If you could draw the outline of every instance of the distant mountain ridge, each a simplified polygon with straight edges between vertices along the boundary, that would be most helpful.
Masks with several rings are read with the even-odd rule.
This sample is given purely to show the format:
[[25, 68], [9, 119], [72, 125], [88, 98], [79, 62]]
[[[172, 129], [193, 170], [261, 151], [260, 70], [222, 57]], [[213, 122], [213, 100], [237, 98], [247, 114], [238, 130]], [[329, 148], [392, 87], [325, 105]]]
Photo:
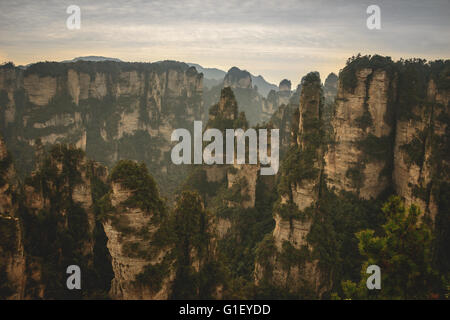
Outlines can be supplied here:
[[[223, 81], [227, 73], [226, 71], [215, 68], [207, 68], [195, 63], [186, 63], [190, 66], [194, 66], [199, 73], [203, 73], [204, 77], [204, 85], [209, 88], [219, 84]], [[268, 82], [260, 75], [256, 76], [250, 73], [252, 82], [252, 84], [258, 88], [258, 92], [265, 97], [266, 97], [271, 90], [278, 91], [278, 86], [274, 84]]]
[[77, 57], [71, 60], [65, 60], [60, 62], [65, 63], [70, 63], [80, 61], [108, 61], [123, 62], [123, 61], [117, 58], [106, 57], [100, 56], [86, 56], [82, 57]]
[[204, 77], [209, 79], [218, 80], [223, 80], [224, 76], [225, 78], [226, 73], [225, 71], [215, 68], [206, 68], [201, 66], [201, 65], [193, 63], [186, 63], [190, 66], [192, 66], [196, 68], [199, 73], [203, 73]]
[[[77, 57], [70, 60], [64, 60], [59, 62], [62, 63], [73, 63], [79, 61], [89, 61], [93, 62], [106, 61], [123, 62], [123, 61], [117, 58], [113, 58], [100, 56], [86, 56], [82, 57]], [[19, 69], [23, 69], [23, 70], [39, 62], [34, 62], [25, 65], [21, 65], [17, 66]]]
[[279, 90], [278, 86], [268, 82], [264, 79], [262, 75], [255, 76], [251, 74], [252, 80], [253, 85], [258, 87], [258, 92], [262, 94], [265, 97], [267, 97], [268, 93], [272, 90], [278, 91]]
[[[204, 77], [204, 85], [209, 88], [217, 85], [222, 83], [227, 72], [223, 70], [216, 68], [210, 68], [204, 67], [199, 64], [195, 63], [186, 63], [187, 65], [195, 67], [199, 73], [203, 73]], [[278, 86], [269, 82], [265, 80], [263, 76], [261, 75], [256, 76], [250, 73], [253, 85], [257, 87], [259, 93], [265, 97], [267, 97], [268, 93], [272, 90], [278, 91], [279, 90]], [[90, 55], [92, 56], [88, 56], [76, 57], [70, 60], [64, 60], [59, 62], [64, 63], [73, 63], [79, 61], [91, 61], [95, 62], [100, 61], [107, 61], [124, 62], [123, 60], [116, 58]], [[31, 63], [23, 66], [17, 66], [22, 69], [25, 69], [34, 64], [35, 63]]]
[[[195, 63], [187, 63], [187, 65], [195, 67], [199, 73], [203, 73], [204, 77], [204, 85], [209, 88], [217, 85], [222, 83], [227, 73], [226, 71], [216, 68], [207, 68]], [[260, 94], [266, 97], [271, 90], [278, 91], [278, 86], [274, 84], [268, 82], [260, 75], [256, 76], [250, 73], [253, 85], [257, 87]], [[108, 61], [123, 62], [123, 60], [116, 58], [100, 56], [88, 56], [76, 57], [70, 60], [64, 60], [60, 63], [73, 63], [79, 61], [91, 61], [95, 62], [100, 61]], [[35, 63], [31, 63], [24, 66], [18, 66], [24, 69], [28, 68], [28, 67]]]

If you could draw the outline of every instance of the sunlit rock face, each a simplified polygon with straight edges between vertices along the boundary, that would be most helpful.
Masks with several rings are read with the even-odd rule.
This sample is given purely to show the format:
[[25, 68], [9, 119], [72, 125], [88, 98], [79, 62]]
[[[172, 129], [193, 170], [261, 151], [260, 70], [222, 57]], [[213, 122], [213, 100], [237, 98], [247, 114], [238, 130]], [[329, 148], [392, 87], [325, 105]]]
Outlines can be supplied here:
[[[353, 92], [346, 90], [340, 82], [336, 99], [335, 114], [332, 124], [336, 141], [335, 145], [329, 149], [326, 159], [325, 174], [327, 174], [329, 187], [357, 193], [363, 198], [369, 199], [377, 197], [387, 186], [389, 182], [389, 174], [383, 174], [383, 169], [392, 161], [388, 157], [390, 145], [390, 137], [392, 129], [392, 118], [389, 113], [393, 110], [388, 110], [389, 98], [388, 92], [391, 86], [392, 79], [384, 70], [374, 70], [366, 68], [356, 72], [357, 83]], [[380, 146], [385, 146], [386, 150], [382, 150], [379, 155], [368, 157], [364, 149], [365, 145], [374, 141]]]

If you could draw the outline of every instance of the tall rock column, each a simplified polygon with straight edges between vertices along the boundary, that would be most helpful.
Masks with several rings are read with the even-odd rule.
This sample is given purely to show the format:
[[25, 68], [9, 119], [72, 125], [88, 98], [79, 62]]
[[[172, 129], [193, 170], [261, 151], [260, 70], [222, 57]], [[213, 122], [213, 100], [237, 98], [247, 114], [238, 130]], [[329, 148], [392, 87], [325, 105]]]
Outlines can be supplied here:
[[288, 152], [282, 166], [282, 179], [279, 189], [281, 197], [274, 211], [275, 227], [272, 235], [268, 235], [259, 246], [255, 266], [255, 279], [257, 284], [263, 284], [267, 282], [278, 287], [283, 287], [289, 292], [297, 292], [303, 289], [309, 288], [319, 296], [322, 291], [320, 283], [320, 273], [317, 266], [317, 261], [309, 259], [310, 246], [307, 241], [307, 236], [311, 227], [314, 208], [319, 196], [321, 177], [323, 166], [323, 158], [325, 138], [321, 116], [324, 102], [319, 73], [313, 72], [302, 78], [302, 88], [298, 116], [298, 120], [292, 122], [299, 125], [293, 128], [294, 144]]
[[171, 266], [172, 262], [167, 254], [170, 249], [166, 247], [167, 242], [156, 244], [155, 235], [159, 230], [165, 210], [154, 181], [143, 164], [138, 164], [128, 160], [122, 160], [113, 169], [110, 176], [112, 184], [112, 189], [106, 200], [110, 205], [108, 209], [108, 214], [103, 223], [104, 229], [108, 239], [107, 246], [111, 256], [114, 275], [111, 285], [110, 296], [115, 299], [167, 299], [170, 294], [171, 281], [175, 278], [174, 270]]
[[18, 209], [17, 205], [13, 199], [14, 194], [17, 190], [14, 182], [15, 172], [12, 163], [11, 157], [1, 137], [0, 138], [0, 299], [23, 299], [26, 281], [26, 269], [25, 256], [23, 242], [23, 234], [22, 225], [18, 215]]
[[409, 112], [404, 112], [398, 115], [396, 130], [393, 181], [396, 192], [405, 199], [405, 204], [408, 206], [414, 203], [420, 207], [423, 213], [430, 213], [433, 221], [439, 209], [439, 203], [440, 186], [441, 182], [448, 183], [450, 163], [449, 137], [450, 91], [438, 86], [434, 80], [430, 79], [426, 84], [426, 93], [424, 92], [425, 99], [420, 102], [409, 104]]
[[[324, 172], [328, 176], [328, 187], [356, 193], [363, 198], [368, 199], [377, 197], [390, 183], [389, 169], [392, 159], [392, 112], [390, 108], [394, 83], [392, 74], [385, 70], [368, 67], [352, 69], [348, 66], [341, 72], [335, 106], [335, 114], [332, 123], [334, 130], [334, 143], [330, 146], [325, 158], [326, 163]], [[355, 79], [348, 84], [346, 78]]]

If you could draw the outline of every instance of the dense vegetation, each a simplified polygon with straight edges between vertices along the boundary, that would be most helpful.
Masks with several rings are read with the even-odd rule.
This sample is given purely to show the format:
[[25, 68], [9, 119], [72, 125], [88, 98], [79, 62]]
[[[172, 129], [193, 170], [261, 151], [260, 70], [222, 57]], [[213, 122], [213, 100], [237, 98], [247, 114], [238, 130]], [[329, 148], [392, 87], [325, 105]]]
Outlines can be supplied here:
[[159, 197], [159, 192], [157, 188], [156, 183], [153, 178], [148, 172], [144, 163], [138, 164], [130, 160], [121, 160], [116, 165], [111, 172], [110, 177], [111, 181], [119, 183], [129, 190], [132, 190], [132, 196], [127, 199], [123, 205], [127, 206], [138, 207], [147, 212], [159, 212], [163, 211], [163, 204]]
[[18, 226], [18, 222], [10, 217], [3, 217], [0, 213], [0, 299], [5, 299], [15, 292], [14, 286], [8, 281], [7, 272], [7, 267], [5, 262], [12, 256], [16, 253], [18, 241], [19, 241]]
[[3, 187], [7, 181], [5, 181], [5, 177], [8, 170], [11, 167], [12, 163], [12, 158], [10, 153], [8, 153], [4, 158], [0, 160], [0, 187]]
[[[322, 298], [338, 297], [363, 298], [357, 294], [364, 290], [367, 295], [365, 268], [368, 258], [373, 263], [372, 248], [362, 248], [362, 237], [372, 237], [373, 241], [378, 241], [374, 235], [382, 235], [384, 230], [390, 226], [399, 230], [404, 230], [419, 253], [418, 257], [409, 256], [414, 262], [403, 264], [399, 262], [397, 271], [398, 277], [390, 274], [390, 264], [383, 264], [393, 282], [388, 284], [391, 288], [376, 298], [421, 298], [444, 297], [448, 283], [448, 258], [443, 241], [448, 238], [448, 217], [447, 200], [442, 201], [439, 194], [448, 195], [448, 170], [441, 160], [448, 157], [448, 153], [440, 151], [448, 149], [448, 134], [440, 135], [433, 134], [433, 124], [447, 126], [448, 120], [443, 114], [448, 114], [448, 107], [426, 101], [426, 87], [420, 88], [421, 84], [426, 85], [432, 78], [438, 88], [446, 87], [447, 62], [438, 61], [429, 63], [422, 60], [413, 60], [394, 62], [389, 58], [373, 56], [351, 58], [339, 77], [345, 90], [354, 92], [357, 82], [357, 72], [365, 68], [385, 70], [390, 79], [398, 75], [402, 86], [407, 83], [414, 83], [413, 88], [395, 94], [392, 85], [388, 90], [388, 112], [383, 120], [393, 127], [404, 118], [426, 122], [425, 130], [417, 132], [411, 142], [399, 148], [406, 154], [405, 159], [408, 165], [414, 164], [423, 168], [426, 153], [430, 155], [427, 164], [431, 166], [432, 181], [423, 186], [413, 186], [413, 194], [429, 203], [431, 193], [440, 205], [434, 232], [439, 235], [439, 240], [431, 237], [429, 221], [421, 224], [420, 230], [415, 234], [410, 225], [419, 224], [419, 213], [414, 210], [405, 222], [395, 221], [402, 227], [393, 227], [392, 215], [386, 211], [398, 198], [386, 202], [392, 191], [389, 187], [376, 199], [364, 200], [351, 193], [337, 193], [328, 189], [325, 183], [327, 177], [320, 173], [320, 161], [317, 167], [311, 166], [318, 158], [311, 151], [332, 145], [323, 119], [324, 111], [315, 116], [315, 123], [303, 123], [303, 128], [314, 127], [309, 136], [302, 132], [293, 132], [293, 136], [300, 135], [302, 143], [292, 146], [283, 161], [281, 169], [282, 177], [278, 188], [280, 194], [289, 195], [292, 184], [320, 177], [315, 188], [319, 196], [313, 207], [300, 211], [292, 201], [281, 204], [278, 200], [274, 209], [284, 220], [305, 223], [312, 222], [307, 239], [309, 250], [304, 247], [296, 249], [288, 242], [284, 242], [281, 248], [275, 248], [272, 236], [267, 235], [259, 245], [257, 258], [264, 272], [260, 287], [264, 289], [263, 297], [318, 298], [317, 292], [311, 292], [307, 286], [297, 284], [290, 287], [290, 291], [271, 281], [273, 268], [280, 268], [289, 274], [293, 266], [301, 269], [306, 261], [318, 263], [323, 291]], [[365, 181], [363, 171], [367, 163], [374, 161], [385, 161], [385, 167], [380, 174], [390, 179], [393, 168], [393, 152], [395, 129], [391, 135], [378, 137], [371, 132], [374, 123], [368, 108], [368, 89], [372, 78], [370, 74], [365, 82], [366, 97], [363, 115], [356, 120], [356, 126], [365, 132], [355, 145], [361, 152], [362, 157], [346, 173], [358, 191]], [[377, 255], [384, 258], [391, 254], [394, 260], [402, 255], [404, 248], [400, 245], [385, 249]], [[308, 89], [308, 83], [315, 81], [316, 76], [310, 73], [302, 82], [302, 90]], [[303, 90], [304, 108], [311, 102]], [[361, 267], [365, 271], [360, 284], [355, 285], [360, 279]], [[388, 244], [395, 235], [386, 234]], [[414, 106], [426, 112], [413, 112]], [[302, 113], [303, 121], [309, 116]], [[425, 220], [429, 218], [429, 213], [425, 213]], [[403, 211], [399, 216], [407, 216]], [[436, 159], [437, 153], [442, 158]]]
[[[125, 112], [134, 98], [125, 96], [117, 100], [109, 95], [103, 100], [88, 100], [76, 107], [67, 95], [55, 96], [44, 111], [33, 110], [27, 115], [40, 122], [47, 120], [56, 109], [69, 114], [79, 107], [89, 109], [89, 116], [96, 115], [87, 132], [90, 144], [87, 154], [98, 153], [103, 161], [111, 163], [110, 154], [116, 151], [120, 159], [128, 155], [141, 163], [129, 160], [117, 161], [107, 180], [106, 168], [86, 160], [84, 152], [72, 146], [58, 144], [43, 154], [40, 142], [36, 140], [36, 158], [33, 148], [18, 141], [12, 144], [13, 150], [23, 149], [30, 155], [29, 165], [41, 159], [34, 173], [26, 178], [16, 198], [23, 224], [29, 276], [26, 290], [30, 297], [36, 297], [42, 283], [45, 287], [45, 298], [107, 298], [113, 273], [103, 224], [108, 218], [124, 240], [129, 234], [141, 240], [123, 242], [122, 252], [130, 258], [152, 259], [163, 251], [165, 257], [156, 263], [149, 263], [135, 279], [135, 284], [146, 285], [154, 294], [162, 289], [169, 274], [173, 271], [174, 279], [169, 286], [171, 299], [209, 299], [219, 297], [239, 299], [260, 298], [289, 298], [414, 299], [444, 297], [450, 281], [450, 256], [448, 248], [450, 237], [448, 168], [442, 163], [449, 160], [449, 119], [444, 106], [426, 101], [426, 85], [431, 78], [440, 89], [448, 89], [448, 61], [428, 63], [422, 60], [394, 61], [377, 55], [351, 58], [340, 75], [343, 87], [350, 92], [356, 89], [358, 71], [364, 68], [381, 69], [399, 78], [399, 95], [390, 97], [391, 121], [410, 120], [447, 125], [445, 134], [437, 136], [431, 124], [416, 133], [410, 142], [400, 147], [408, 166], [423, 168], [425, 161], [432, 167], [431, 182], [415, 186], [415, 195], [429, 203], [432, 195], [439, 208], [434, 227], [427, 212], [422, 216], [415, 205], [407, 209], [398, 197], [389, 197], [391, 190], [387, 190], [376, 199], [362, 200], [355, 194], [328, 189], [323, 169], [323, 154], [332, 142], [329, 123], [332, 111], [324, 100], [319, 75], [311, 72], [302, 79], [304, 106], [301, 113], [292, 104], [281, 109], [282, 115], [267, 126], [289, 122], [294, 130], [285, 140], [293, 144], [284, 155], [280, 175], [276, 177], [257, 177], [255, 206], [247, 206], [249, 182], [244, 178], [238, 179], [229, 187], [229, 177], [239, 174], [239, 168], [225, 167], [218, 179], [209, 179], [207, 166], [193, 166], [186, 182], [172, 181], [178, 187], [173, 207], [160, 196], [157, 183], [152, 175], [159, 167], [161, 141], [142, 130], [130, 135], [124, 134], [114, 147], [100, 139], [102, 127], [106, 125], [108, 138], [112, 140], [117, 133], [118, 116], [111, 111], [112, 105]], [[356, 120], [356, 126], [367, 134], [354, 144], [365, 156], [346, 172], [358, 190], [364, 182], [363, 168], [369, 161], [386, 161], [386, 177], [392, 175], [393, 135], [377, 137], [370, 131], [374, 124], [365, 98], [363, 115]], [[212, 107], [209, 126], [221, 129], [249, 126], [245, 114], [240, 112], [236, 101], [239, 91], [226, 88], [221, 91], [231, 117], [225, 117], [218, 104]], [[311, 224], [305, 245], [297, 247], [285, 240], [277, 248], [274, 237], [274, 212], [291, 225], [293, 221]], [[105, 62], [94, 66], [84, 63], [70, 64], [79, 71], [102, 72], [105, 67], [113, 78], [120, 71], [172, 67], [171, 61], [160, 65], [136, 64], [113, 64]], [[302, 273], [307, 263], [316, 264], [320, 270], [321, 294], [306, 281], [297, 287], [290, 287], [289, 279], [297, 268]], [[292, 198], [291, 187], [314, 180], [317, 199], [309, 208], [300, 211]], [[0, 219], [0, 256], [10, 254], [3, 249], [15, 250], [17, 236], [13, 221]], [[65, 266], [77, 263], [82, 268], [84, 289], [81, 293], [65, 290]], [[383, 290], [367, 292], [365, 268], [371, 264], [381, 265]], [[43, 75], [65, 75], [68, 67], [52, 63], [33, 65], [27, 72]], [[140, 209], [153, 220], [141, 228], [131, 228], [127, 208]], [[74, 190], [89, 183], [93, 205], [87, 209], [73, 198]], [[113, 207], [111, 201], [112, 189], [115, 183], [130, 191], [129, 199]], [[30, 103], [21, 89], [14, 94], [19, 118]], [[0, 265], [0, 297], [6, 297], [14, 290], [7, 285], [5, 267]], [[286, 286], [272, 281], [274, 267], [287, 274]], [[0, 188], [4, 183], [3, 176], [13, 160], [9, 156], [0, 161]], [[142, 107], [139, 121], [158, 121], [158, 117]], [[185, 106], [181, 101], [172, 101], [170, 113], [177, 112]], [[29, 127], [22, 133], [32, 138], [41, 129]], [[255, 285], [255, 273], [258, 266], [262, 267], [262, 279]], [[0, 91], [0, 105], [8, 103], [8, 97]], [[424, 114], [415, 112], [413, 106], [424, 105]], [[39, 211], [29, 204], [33, 201], [41, 204]], [[298, 120], [302, 115], [303, 129], [298, 131]], [[217, 226], [228, 229], [219, 236]], [[42, 274], [42, 279], [32, 278], [35, 273]], [[169, 168], [167, 174], [179, 174]], [[426, 150], [432, 150], [429, 157], [425, 157]], [[366, 90], [371, 80], [368, 76]], [[288, 201], [280, 201], [287, 195]]]
[[238, 116], [238, 105], [233, 91], [230, 87], [226, 87], [221, 90], [220, 99], [219, 103], [212, 106], [209, 111], [210, 120], [208, 122], [207, 127], [211, 128], [215, 128], [225, 132], [225, 129], [234, 128], [234, 123]]
[[[109, 254], [104, 248], [106, 242], [103, 230], [98, 225], [90, 226], [88, 214], [81, 204], [73, 200], [73, 192], [75, 187], [86, 182], [82, 179], [81, 171], [87, 169], [82, 161], [84, 154], [81, 150], [65, 145], [55, 145], [45, 157], [35, 173], [26, 179], [20, 202], [20, 216], [23, 221], [25, 236], [24, 243], [26, 251], [29, 255], [29, 263], [41, 266], [41, 280], [46, 287], [45, 298], [54, 299], [86, 298], [105, 297], [109, 289], [111, 273], [111, 267], [108, 258]], [[65, 285], [65, 269], [72, 264], [79, 265], [83, 272], [85, 288], [82, 292], [78, 291], [68, 291]], [[35, 192], [42, 196], [43, 208], [37, 212], [32, 208], [25, 206], [26, 198], [31, 196], [30, 192]], [[39, 285], [30, 277], [27, 284], [27, 291], [32, 298], [38, 294]], [[87, 254], [85, 248], [94, 245], [93, 256]]]
[[298, 184], [305, 180], [311, 180], [318, 177], [322, 160], [322, 153], [324, 150], [320, 147], [325, 145], [328, 138], [324, 128], [325, 124], [321, 116], [324, 107], [323, 94], [320, 81], [320, 75], [316, 72], [311, 72], [302, 78], [302, 99], [304, 100], [303, 109], [300, 110], [302, 119], [302, 129], [292, 128], [294, 135], [301, 144], [297, 143], [293, 144], [287, 153], [281, 167], [282, 174], [281, 182], [279, 186], [280, 193], [292, 196], [289, 191], [293, 184]]
[[154, 72], [161, 73], [165, 72], [169, 69], [176, 69], [182, 71], [189, 69], [189, 65], [179, 62], [170, 60], [154, 63], [128, 62], [106, 61], [84, 61], [80, 60], [72, 63], [46, 62], [40, 62], [33, 64], [26, 69], [25, 75], [33, 74], [37, 74], [40, 76], [66, 76], [69, 69], [84, 73], [91, 75], [95, 75], [97, 73], [104, 73], [109, 74], [113, 77], [117, 77], [122, 72], [132, 71], [147, 72]]
[[[357, 72], [363, 69], [380, 70], [385, 71], [390, 79], [397, 77], [398, 83], [395, 96], [392, 89], [390, 87], [389, 99], [392, 103], [395, 110], [396, 114], [399, 119], [417, 119], [417, 114], [413, 113], [413, 108], [421, 105], [425, 103], [427, 95], [427, 89], [429, 81], [433, 80], [438, 90], [448, 90], [450, 87], [450, 60], [439, 60], [428, 62], [423, 59], [401, 59], [395, 62], [389, 57], [385, 57], [377, 55], [370, 55], [362, 56], [359, 54], [348, 59], [345, 68], [341, 70], [339, 75], [340, 81], [344, 89], [351, 92], [355, 90], [357, 83]], [[361, 119], [362, 125], [369, 123], [369, 119]], [[370, 81], [370, 75], [367, 80]]]
[[[111, 61], [79, 61], [70, 63], [44, 62], [34, 64], [23, 70], [10, 64], [1, 65], [2, 69], [15, 70], [17, 77], [38, 76], [37, 80], [47, 77], [53, 77], [57, 87], [56, 93], [45, 106], [38, 106], [31, 102], [24, 89], [20, 85], [13, 93], [13, 99], [9, 98], [6, 90], [0, 90], [0, 130], [7, 140], [9, 150], [14, 157], [22, 159], [15, 164], [18, 174], [23, 178], [33, 170], [36, 161], [32, 143], [36, 139], [41, 138], [47, 149], [53, 143], [85, 143], [86, 152], [89, 157], [108, 166], [112, 167], [118, 159], [131, 159], [145, 162], [152, 171], [163, 193], [169, 196], [187, 174], [186, 167], [173, 165], [170, 160], [170, 155], [162, 154], [168, 139], [161, 135], [149, 134], [149, 129], [156, 130], [161, 126], [162, 122], [175, 128], [191, 128], [192, 124], [190, 117], [201, 118], [202, 100], [201, 91], [190, 85], [175, 94], [169, 87], [157, 89], [159, 79], [167, 87], [169, 73], [174, 71], [200, 81], [201, 75], [184, 63], [173, 61], [165, 61], [154, 63], [130, 63]], [[73, 99], [69, 80], [69, 70], [77, 71], [80, 77], [88, 76], [88, 83], [99, 85], [103, 94], [97, 95], [90, 90], [88, 96], [80, 94], [80, 99]], [[124, 72], [136, 72], [138, 79], [143, 85], [138, 94], [122, 92], [117, 88], [129, 85], [134, 80]], [[136, 110], [139, 130], [132, 132], [119, 132], [119, 126], [124, 123], [123, 117], [136, 117]], [[14, 106], [14, 119], [8, 120], [8, 106]], [[14, 88], [14, 84], [10, 83], [7, 88]]]
[[[442, 294], [444, 288], [432, 263], [432, 247], [433, 235], [430, 223], [421, 218], [420, 210], [414, 205], [406, 209], [400, 197], [392, 197], [383, 206], [382, 210], [387, 221], [382, 226], [382, 233], [370, 229], [359, 231], [356, 235], [359, 241], [358, 246], [360, 253], [365, 259], [361, 269], [362, 280], [357, 284], [351, 281], [344, 281], [342, 285], [345, 297], [364, 299], [370, 298], [383, 299], [425, 299]], [[366, 267], [373, 264], [378, 265], [383, 270], [381, 277], [383, 285], [382, 290], [368, 291], [366, 287]]]

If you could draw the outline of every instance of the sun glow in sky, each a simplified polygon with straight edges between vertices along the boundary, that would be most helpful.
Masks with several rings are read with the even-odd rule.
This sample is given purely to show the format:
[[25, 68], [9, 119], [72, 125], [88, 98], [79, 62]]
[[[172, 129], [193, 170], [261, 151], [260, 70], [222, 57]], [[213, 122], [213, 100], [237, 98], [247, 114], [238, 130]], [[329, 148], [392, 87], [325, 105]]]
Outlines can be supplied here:
[[[295, 86], [308, 71], [320, 71], [323, 80], [329, 72], [338, 72], [345, 64], [347, 58], [358, 53], [388, 55], [395, 59], [417, 57], [429, 59], [448, 59], [450, 55], [450, 0], [414, 1], [323, 1], [319, 0], [309, 1], [288, 0], [274, 1], [239, 0], [217, 1], [192, 0], [186, 1], [173, 0], [155, 1], [86, 1], [82, 0], [42, 1], [1, 1], [0, 3], [0, 62], [12, 61], [17, 65], [41, 61], [55, 61], [68, 60], [78, 56], [98, 55], [118, 58], [125, 61], [139, 61], [152, 62], [166, 59], [197, 63], [205, 67], [214, 67], [226, 70], [233, 66], [248, 70], [255, 75], [263, 75], [265, 79], [276, 84], [284, 78], [290, 79]], [[366, 27], [367, 7], [372, 4], [378, 4], [381, 10], [381, 30], [370, 30]], [[69, 15], [65, 11], [69, 5], [78, 5], [81, 9], [81, 30], [70, 30], [66, 28], [66, 21]]]

